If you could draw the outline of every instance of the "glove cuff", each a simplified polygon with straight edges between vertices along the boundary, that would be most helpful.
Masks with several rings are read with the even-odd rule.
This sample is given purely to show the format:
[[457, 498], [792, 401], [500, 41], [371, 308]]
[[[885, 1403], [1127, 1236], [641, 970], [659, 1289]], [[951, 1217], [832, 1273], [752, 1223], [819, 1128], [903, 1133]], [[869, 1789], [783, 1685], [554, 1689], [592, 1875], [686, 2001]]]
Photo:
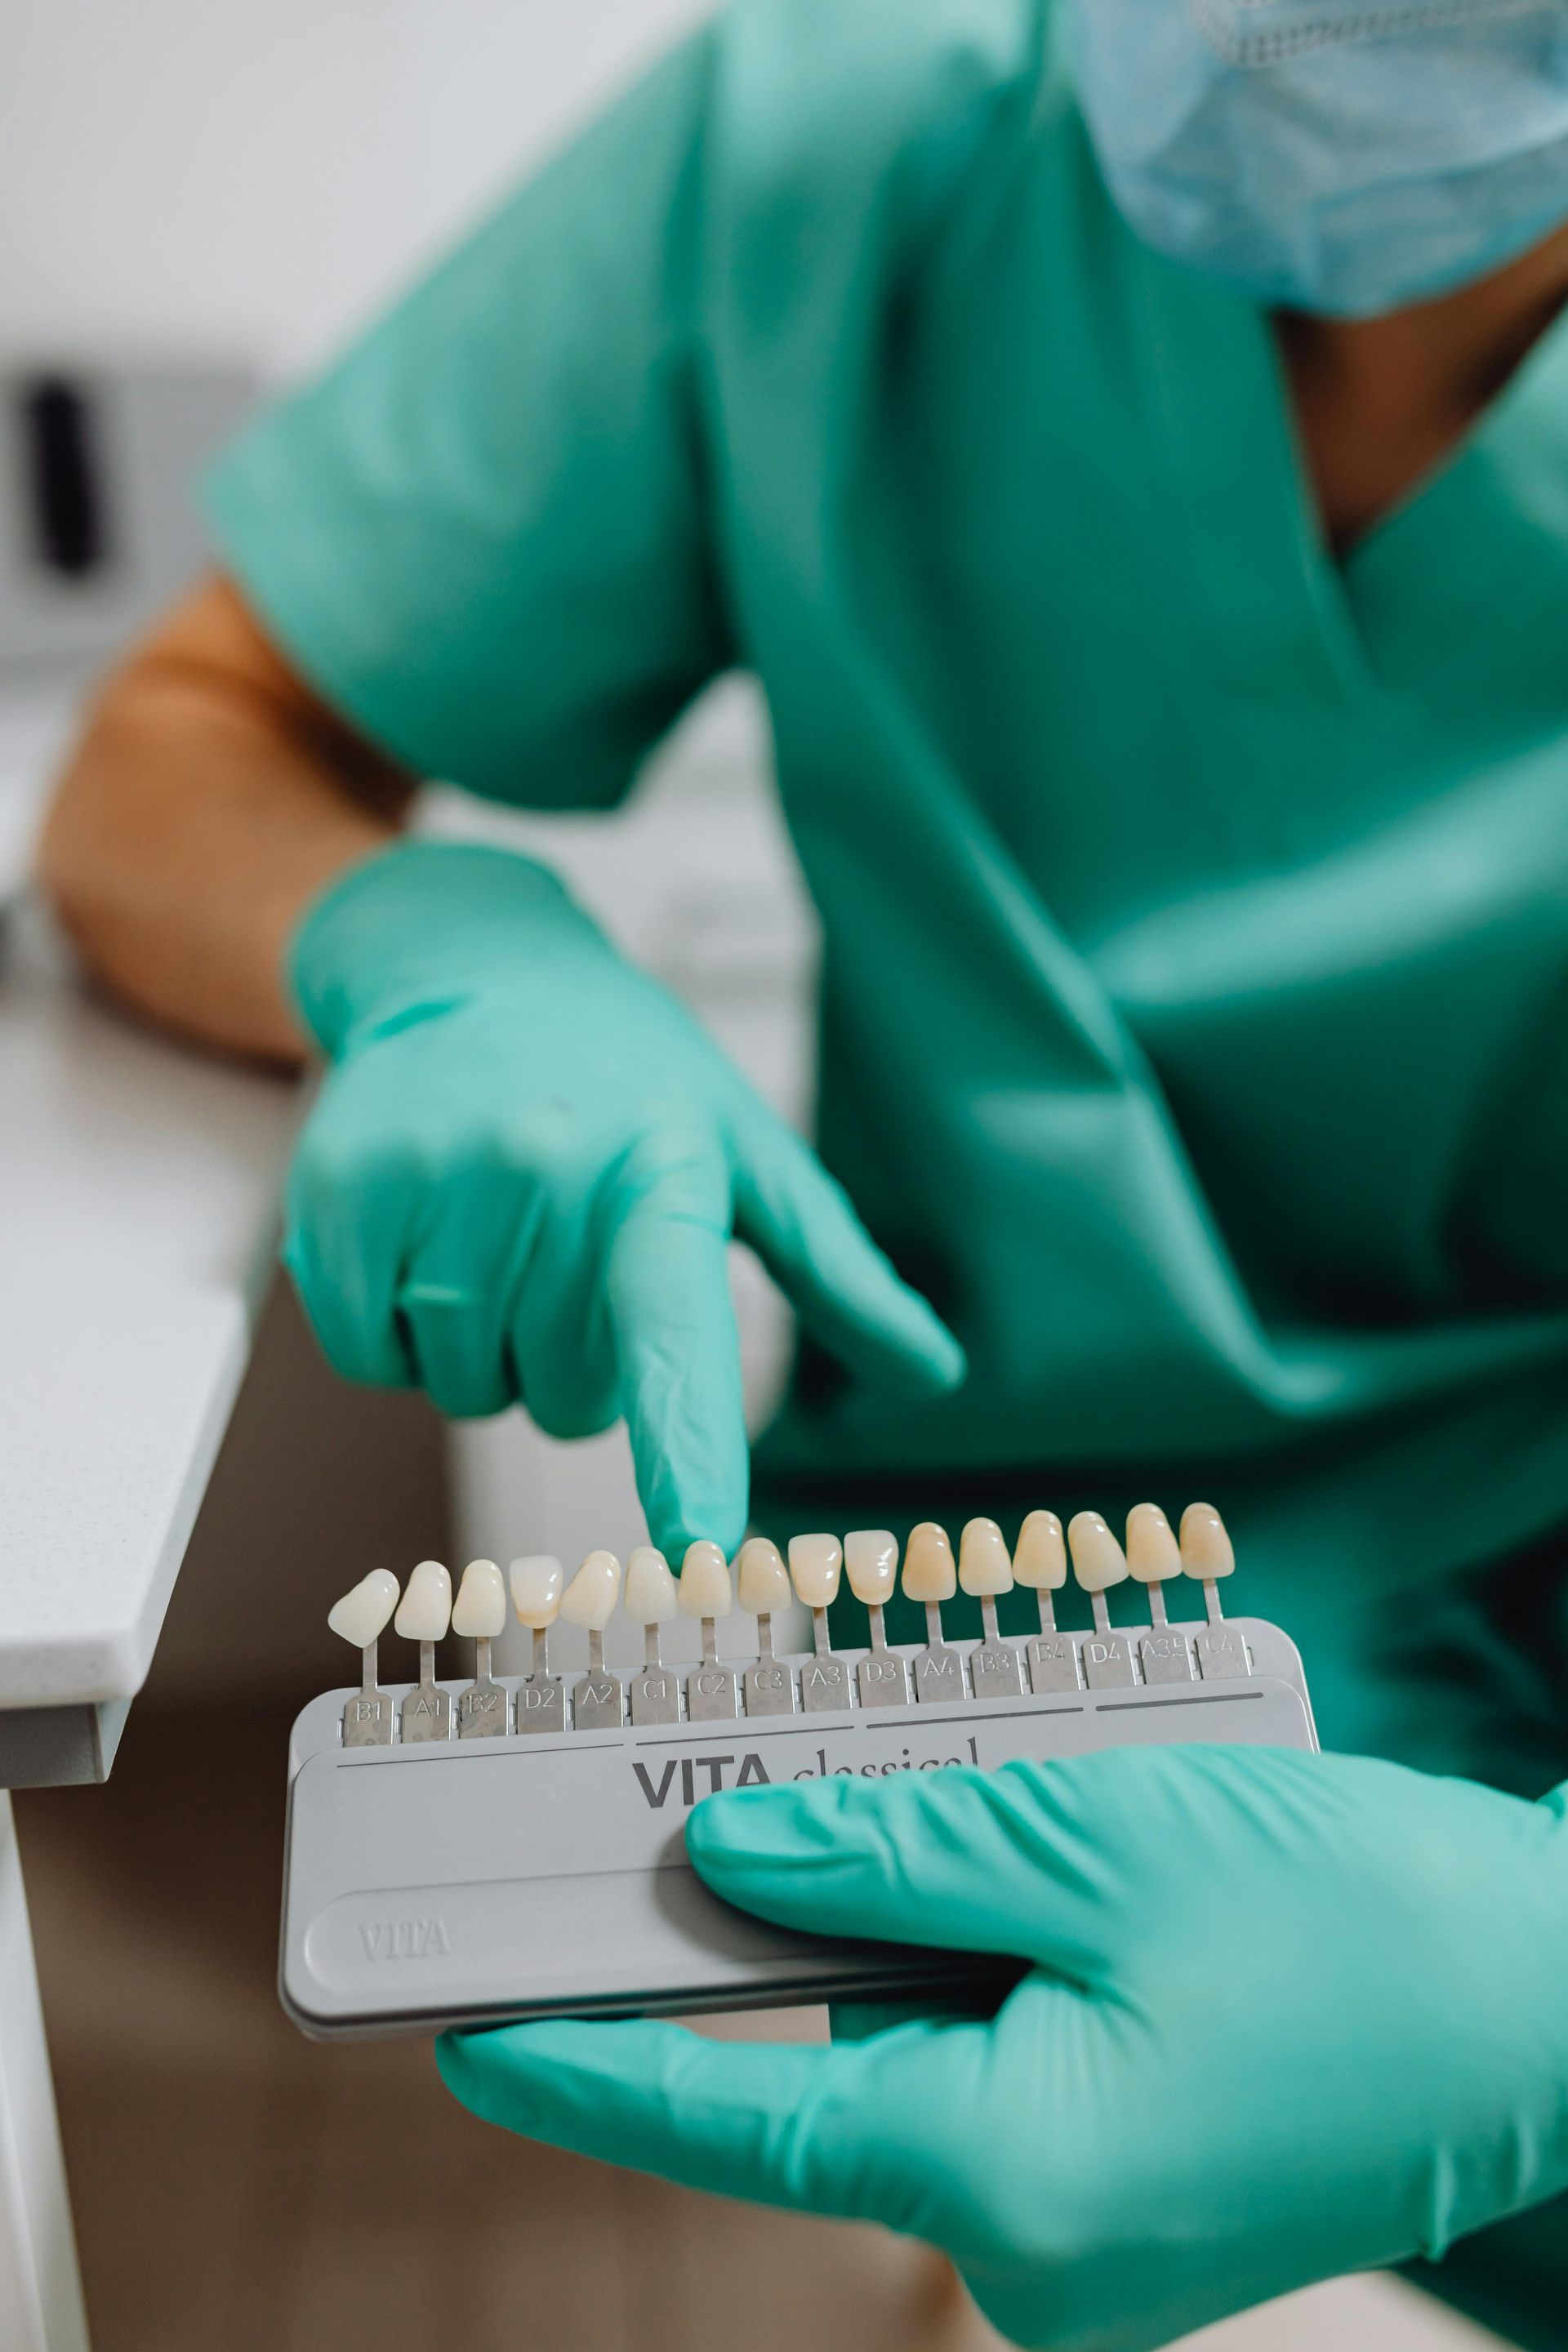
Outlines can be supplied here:
[[512, 972], [543, 952], [557, 972], [563, 960], [614, 958], [615, 950], [551, 870], [519, 853], [483, 845], [412, 839], [399, 843], [350, 867], [310, 902], [294, 930], [286, 955], [286, 982], [301, 1024], [329, 1057], [338, 1058], [358, 1033], [403, 1022], [451, 1002], [500, 970]]

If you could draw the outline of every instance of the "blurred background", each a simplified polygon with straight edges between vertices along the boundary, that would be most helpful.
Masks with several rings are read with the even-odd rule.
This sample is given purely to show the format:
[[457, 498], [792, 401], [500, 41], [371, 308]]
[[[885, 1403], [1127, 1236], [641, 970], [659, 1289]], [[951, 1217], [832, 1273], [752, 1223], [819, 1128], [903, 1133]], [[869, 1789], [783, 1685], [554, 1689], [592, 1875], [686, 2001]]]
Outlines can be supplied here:
[[[288, 1719], [341, 1675], [324, 1607], [374, 1560], [629, 1547], [642, 1533], [622, 1437], [553, 1446], [520, 1416], [445, 1432], [416, 1401], [337, 1388], [278, 1286], [186, 1560], [156, 1664], [108, 1788], [24, 1795], [17, 1809], [93, 2333], [100, 2352], [311, 2352], [353, 2335], [421, 2340], [455, 2326], [475, 2352], [516, 2343], [542, 2323], [572, 2347], [977, 2347], [994, 2342], [934, 2258], [868, 2232], [757, 2214], [538, 2152], [487, 2131], [444, 2097], [424, 2044], [316, 2049], [284, 2023], [272, 1990]], [[5, 0], [0, 152], [0, 899], [21, 884], [41, 793], [94, 672], [202, 563], [191, 478], [266, 390], [329, 354], [439, 247], [701, 11], [679, 0]], [[765, 718], [748, 681], [723, 680], [657, 754], [621, 819], [512, 820], [432, 790], [423, 823], [509, 834], [548, 855], [626, 946], [682, 993], [786, 1114], [808, 1114], [815, 931], [770, 795]], [[1436, 2352], [1489, 2342], [1393, 2281], [1342, 2282], [1212, 2333], [1231, 2352]], [[787, 1360], [787, 1320], [762, 1274], [738, 1253], [735, 1274], [752, 1412], [763, 1415]], [[814, 2014], [739, 2030], [820, 2032]]]

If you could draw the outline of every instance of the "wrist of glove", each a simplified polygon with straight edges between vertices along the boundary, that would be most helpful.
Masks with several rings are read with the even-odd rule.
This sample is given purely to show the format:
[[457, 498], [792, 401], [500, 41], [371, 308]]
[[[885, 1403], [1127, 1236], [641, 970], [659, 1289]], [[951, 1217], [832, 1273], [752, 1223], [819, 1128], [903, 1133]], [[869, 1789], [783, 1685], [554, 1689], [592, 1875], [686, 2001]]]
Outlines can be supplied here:
[[803, 1929], [1017, 1956], [1028, 1970], [994, 2018], [910, 2021], [832, 2049], [706, 2042], [668, 2025], [542, 2024], [446, 2039], [438, 2053], [448, 2085], [479, 2114], [525, 2134], [720, 2193], [886, 2224], [946, 2248], [990, 2319], [1019, 2345], [1137, 2352], [1317, 2278], [1440, 2252], [1455, 2238], [1568, 2186], [1568, 1842], [1563, 1792], [1538, 1805], [1365, 1759], [1197, 1748], [1115, 1750], [1060, 1764], [730, 1792], [700, 1804], [688, 1827], [690, 1858], [716, 1893], [749, 1910]]
[[550, 874], [529, 860], [489, 847], [412, 842], [365, 861], [322, 895], [298, 927], [289, 970], [301, 1015], [331, 1063], [297, 1155], [287, 1196], [284, 1255], [325, 1352], [345, 1377], [386, 1385], [419, 1384], [451, 1415], [487, 1415], [520, 1401], [552, 1435], [587, 1436], [625, 1415], [653, 1539], [674, 1556], [700, 1535], [734, 1549], [746, 1521], [747, 1444], [726, 1251], [732, 1233], [752, 1244], [820, 1340], [863, 1377], [938, 1394], [962, 1377], [962, 1352], [923, 1301], [901, 1283], [808, 1149], [764, 1106], [674, 997], [624, 960]]
[[507, 996], [522, 1004], [553, 999], [563, 987], [637, 985], [638, 978], [551, 871], [524, 856], [476, 844], [403, 841], [348, 869], [307, 908], [290, 944], [288, 981], [299, 1016], [325, 1055], [335, 1062], [410, 1022], [438, 1016], [464, 1000], [482, 995]]

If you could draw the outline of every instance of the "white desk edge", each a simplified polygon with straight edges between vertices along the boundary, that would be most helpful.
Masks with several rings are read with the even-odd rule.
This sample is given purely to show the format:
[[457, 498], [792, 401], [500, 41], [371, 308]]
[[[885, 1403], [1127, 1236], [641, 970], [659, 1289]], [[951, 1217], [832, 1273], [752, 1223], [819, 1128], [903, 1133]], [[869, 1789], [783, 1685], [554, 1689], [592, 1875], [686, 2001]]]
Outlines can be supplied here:
[[285, 1080], [226, 1065], [150, 1033], [92, 997], [41, 911], [25, 902], [10, 908], [0, 931], [0, 1710], [67, 1708], [130, 1699], [147, 1674], [177, 1571], [245, 1368], [271, 1252], [281, 1175], [299, 1118], [299, 1088]]

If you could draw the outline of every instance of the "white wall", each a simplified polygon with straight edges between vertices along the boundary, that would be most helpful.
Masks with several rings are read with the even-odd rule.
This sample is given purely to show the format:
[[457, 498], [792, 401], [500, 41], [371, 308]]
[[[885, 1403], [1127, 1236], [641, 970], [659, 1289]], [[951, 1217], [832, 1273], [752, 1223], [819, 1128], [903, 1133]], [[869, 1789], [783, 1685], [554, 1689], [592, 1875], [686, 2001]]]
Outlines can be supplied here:
[[701, 0], [2, 0], [0, 47], [0, 334], [9, 345], [221, 351], [287, 372], [322, 353], [426, 256], [704, 9]]

